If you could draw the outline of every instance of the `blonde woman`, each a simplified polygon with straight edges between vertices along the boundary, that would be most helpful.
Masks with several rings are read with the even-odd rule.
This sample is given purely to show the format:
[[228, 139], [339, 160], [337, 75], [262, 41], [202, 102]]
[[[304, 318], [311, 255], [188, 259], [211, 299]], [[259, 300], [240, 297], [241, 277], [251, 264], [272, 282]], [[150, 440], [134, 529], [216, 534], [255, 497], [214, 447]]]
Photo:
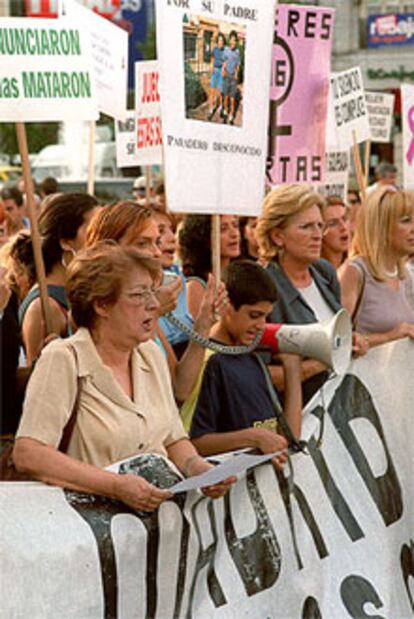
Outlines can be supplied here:
[[[320, 258], [321, 254], [324, 225], [321, 208], [326, 204], [324, 198], [306, 186], [292, 184], [280, 187], [268, 193], [264, 201], [262, 211], [256, 230], [260, 256], [277, 287], [278, 299], [270, 316], [270, 322], [297, 324], [321, 322], [332, 318], [341, 307], [340, 288], [335, 269], [329, 262]], [[327, 368], [319, 361], [308, 359], [302, 362], [302, 377], [304, 381], [304, 399], [306, 400], [325, 382]], [[272, 371], [273, 380], [277, 387], [282, 388], [280, 367], [275, 367]], [[364, 342], [357, 337], [354, 343], [354, 353], [361, 354], [365, 353]]]
[[391, 186], [378, 189], [370, 195], [361, 211], [351, 249], [350, 259], [342, 268], [340, 272], [343, 305], [354, 317], [356, 328], [365, 335], [366, 342], [370, 347], [408, 336], [414, 339], [414, 320], [413, 283], [406, 270], [406, 260], [414, 251], [414, 195]]

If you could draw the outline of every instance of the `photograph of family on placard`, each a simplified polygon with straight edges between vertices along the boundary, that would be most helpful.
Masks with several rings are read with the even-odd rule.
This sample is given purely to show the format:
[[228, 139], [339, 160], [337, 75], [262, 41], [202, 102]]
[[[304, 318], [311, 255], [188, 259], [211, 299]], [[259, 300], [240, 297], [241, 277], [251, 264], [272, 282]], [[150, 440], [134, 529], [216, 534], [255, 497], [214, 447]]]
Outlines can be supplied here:
[[246, 28], [240, 25], [199, 16], [185, 15], [183, 21], [184, 67], [186, 118], [230, 125], [238, 127], [242, 126], [243, 114], [243, 83], [246, 40]]

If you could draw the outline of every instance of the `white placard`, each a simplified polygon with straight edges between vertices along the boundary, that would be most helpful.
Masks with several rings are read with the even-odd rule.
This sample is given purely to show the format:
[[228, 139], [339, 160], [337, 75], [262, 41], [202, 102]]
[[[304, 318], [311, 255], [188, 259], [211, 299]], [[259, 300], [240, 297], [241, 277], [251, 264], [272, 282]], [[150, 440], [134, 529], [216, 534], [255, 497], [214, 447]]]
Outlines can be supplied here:
[[0, 20], [0, 122], [58, 121], [67, 119], [86, 120], [94, 120], [98, 118], [91, 58], [90, 44], [88, 38], [78, 22], [67, 19], [5, 18]]
[[395, 96], [389, 93], [371, 92], [367, 91], [365, 94], [371, 134], [371, 141], [379, 143], [388, 143], [391, 139], [391, 130], [393, 114]]
[[[160, 86], [165, 173], [169, 208], [174, 211], [218, 214], [219, 213], [255, 215], [259, 213], [264, 192], [271, 57], [275, 12], [275, 0], [248, 0], [243, 7], [233, 2], [193, 0], [175, 1], [157, 0], [157, 43], [160, 72]], [[220, 32], [225, 36], [224, 48], [227, 52], [214, 55]], [[236, 48], [229, 52], [231, 35], [233, 30], [237, 35]], [[218, 65], [216, 72], [212, 71], [212, 57]], [[228, 68], [227, 76], [223, 79], [223, 62]]]
[[327, 147], [333, 147], [345, 150], [353, 145], [353, 132], [355, 132], [357, 143], [370, 139], [371, 135], [362, 76], [360, 67], [354, 67], [345, 71], [331, 74], [329, 96]]
[[127, 97], [128, 51], [128, 33], [124, 30], [107, 19], [88, 9], [73, 0], [65, 0], [65, 8], [67, 16], [75, 21], [81, 28], [85, 30], [90, 38], [97, 100], [100, 111], [116, 119], [125, 120]]
[[404, 84], [401, 86], [402, 106], [402, 115], [403, 145], [402, 153], [403, 161], [403, 180], [404, 188], [408, 190], [414, 190], [414, 85]]
[[135, 110], [127, 110], [125, 113], [125, 121], [115, 120], [116, 157], [118, 168], [131, 167], [135, 167], [140, 165], [139, 156], [137, 152], [136, 140], [137, 130], [137, 120]]
[[135, 62], [135, 103], [137, 123], [136, 142], [136, 154], [139, 165], [154, 165], [162, 164], [162, 140], [161, 117], [160, 99], [159, 90], [159, 66], [157, 61]]
[[346, 202], [348, 187], [348, 183], [350, 168], [350, 161], [349, 150], [341, 151], [328, 150], [325, 155], [325, 163], [326, 167], [325, 172], [325, 183], [315, 184], [315, 189], [321, 194], [327, 197], [330, 196], [337, 196]]

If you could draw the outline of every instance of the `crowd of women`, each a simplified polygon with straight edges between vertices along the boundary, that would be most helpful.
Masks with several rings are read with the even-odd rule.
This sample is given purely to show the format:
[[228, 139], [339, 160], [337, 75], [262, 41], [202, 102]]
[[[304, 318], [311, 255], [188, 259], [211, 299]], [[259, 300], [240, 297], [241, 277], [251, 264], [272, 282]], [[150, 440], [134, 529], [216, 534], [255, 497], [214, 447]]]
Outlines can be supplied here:
[[[184, 428], [180, 414], [199, 391], [207, 358], [205, 345], [229, 302], [225, 286], [212, 278], [211, 219], [208, 215], [175, 216], [167, 210], [168, 198], [155, 203], [127, 201], [101, 206], [94, 197], [79, 193], [56, 193], [43, 200], [38, 220], [54, 339], [46, 332], [29, 230], [23, 228], [4, 240], [1, 250], [0, 305], [2, 344], [2, 434], [17, 435], [12, 458], [17, 469], [48, 483], [116, 498], [137, 509], [152, 511], [171, 494], [136, 475], [118, 475], [105, 470], [108, 465], [140, 453], [155, 453], [170, 460], [184, 476], [198, 475], [213, 466], [197, 453]], [[221, 215], [221, 272], [241, 258], [258, 264], [278, 293], [267, 320], [299, 324], [328, 320], [343, 306], [351, 313], [354, 327], [353, 355], [369, 355], [370, 348], [404, 337], [414, 338], [414, 285], [410, 261], [414, 251], [414, 195], [387, 184], [374, 189], [362, 206], [357, 191], [349, 193], [349, 204], [336, 197], [324, 198], [307, 186], [286, 185], [267, 192], [259, 218]], [[307, 401], [327, 378], [327, 368], [318, 360], [304, 359], [294, 368], [303, 384], [303, 401]], [[267, 367], [280, 398], [287, 387], [285, 365], [273, 357]], [[222, 496], [235, 480], [231, 478], [203, 490], [211, 497]], [[282, 454], [277, 464], [282, 467], [286, 457]]]

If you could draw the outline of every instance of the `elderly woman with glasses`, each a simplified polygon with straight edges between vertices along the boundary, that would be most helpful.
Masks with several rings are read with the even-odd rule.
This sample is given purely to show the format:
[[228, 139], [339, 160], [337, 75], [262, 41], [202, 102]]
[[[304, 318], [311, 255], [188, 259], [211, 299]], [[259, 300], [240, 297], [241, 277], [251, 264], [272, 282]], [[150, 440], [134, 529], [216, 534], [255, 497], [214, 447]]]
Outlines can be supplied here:
[[[78, 328], [75, 336], [53, 342], [43, 351], [30, 380], [13, 455], [16, 468], [44, 482], [71, 489], [98, 494], [117, 499], [135, 509], [151, 511], [172, 495], [166, 490], [158, 488], [138, 475], [119, 475], [103, 469], [109, 465], [137, 454], [154, 453], [169, 458], [187, 477], [209, 470], [212, 466], [198, 455], [185, 433], [175, 404], [165, 359], [155, 343], [150, 340], [157, 316], [158, 303], [154, 284], [159, 276], [159, 267], [150, 259], [144, 258], [134, 249], [106, 242], [79, 253], [68, 268], [67, 292], [74, 320]], [[58, 449], [76, 405], [77, 412], [65, 454]], [[209, 496], [218, 497], [225, 493], [234, 478], [205, 490]]]
[[343, 304], [353, 316], [355, 326], [365, 336], [366, 342], [370, 347], [408, 336], [414, 339], [414, 304], [413, 281], [406, 269], [406, 262], [409, 255], [414, 253], [414, 197], [412, 193], [397, 190], [392, 186], [377, 189], [369, 195], [363, 208], [360, 213], [350, 253], [350, 260], [340, 269], [340, 276]]

